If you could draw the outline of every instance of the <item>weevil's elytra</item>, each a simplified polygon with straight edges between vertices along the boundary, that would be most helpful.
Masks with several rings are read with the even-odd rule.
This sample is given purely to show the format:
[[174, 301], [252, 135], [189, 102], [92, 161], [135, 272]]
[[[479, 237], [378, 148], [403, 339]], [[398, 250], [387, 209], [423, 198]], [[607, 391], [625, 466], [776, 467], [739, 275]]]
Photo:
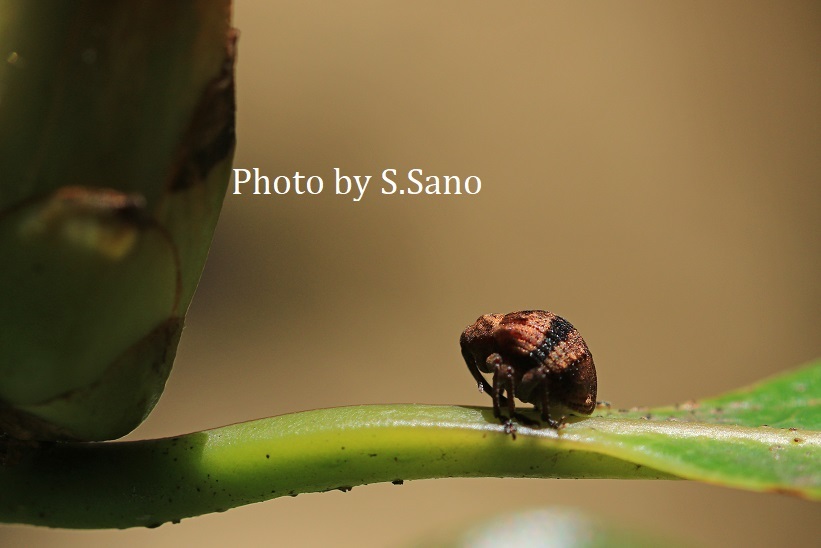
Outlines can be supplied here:
[[[501, 407], [507, 407], [510, 420], [515, 414], [514, 396], [538, 408], [543, 421], [556, 428], [562, 423], [551, 418], [551, 406], [561, 406], [583, 414], [591, 414], [596, 406], [597, 379], [592, 355], [578, 331], [566, 320], [548, 311], [533, 310], [501, 314], [487, 314], [480, 317], [464, 331], [460, 339], [463, 357], [481, 389], [493, 397], [494, 416], [502, 418]], [[482, 375], [483, 372], [493, 374], [492, 387]]]

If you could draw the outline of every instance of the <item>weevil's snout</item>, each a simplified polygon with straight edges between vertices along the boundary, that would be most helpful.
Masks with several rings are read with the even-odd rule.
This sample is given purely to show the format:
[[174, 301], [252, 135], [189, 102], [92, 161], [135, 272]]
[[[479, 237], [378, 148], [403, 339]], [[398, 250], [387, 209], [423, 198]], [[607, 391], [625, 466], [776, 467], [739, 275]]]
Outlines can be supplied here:
[[468, 367], [471, 368], [476, 367], [476, 361], [473, 355], [470, 351], [469, 348], [462, 344], [462, 355]]
[[466, 327], [460, 338], [460, 343], [463, 355], [468, 365], [472, 369], [477, 369], [487, 373], [488, 372], [486, 361], [487, 357], [494, 352], [494, 331], [498, 326], [503, 316], [502, 314], [484, 314], [478, 318], [475, 322]]

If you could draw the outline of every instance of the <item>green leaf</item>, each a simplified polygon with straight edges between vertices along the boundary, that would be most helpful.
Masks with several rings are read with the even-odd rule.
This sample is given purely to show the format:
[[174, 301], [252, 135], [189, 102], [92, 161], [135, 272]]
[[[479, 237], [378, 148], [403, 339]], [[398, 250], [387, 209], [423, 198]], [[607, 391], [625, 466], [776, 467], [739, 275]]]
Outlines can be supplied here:
[[235, 33], [230, 28], [230, 1], [197, 2], [193, 0], [126, 2], [99, 0], [53, 0], [45, 5], [24, 0], [0, 0], [0, 193], [0, 406], [0, 431], [19, 439], [101, 441], [123, 436], [139, 424], [159, 399], [172, 365], [183, 320], [201, 273], [229, 178], [234, 142], [233, 62]]
[[[223, 427], [168, 439], [106, 443], [58, 443], [40, 447], [8, 445], [7, 460], [17, 462], [0, 469], [0, 521], [78, 528], [149, 526], [286, 495], [349, 488], [367, 483], [446, 477], [480, 477], [694, 479], [740, 488], [795, 494], [821, 500], [821, 433], [811, 425], [818, 425], [820, 361], [798, 370], [735, 393], [684, 406], [624, 412], [604, 411], [590, 418], [575, 418], [560, 430], [519, 426], [514, 439], [487, 408], [421, 405], [372, 405], [308, 411]], [[781, 417], [778, 426], [757, 426], [756, 414]], [[740, 423], [731, 423], [734, 410], [738, 410]], [[766, 402], [779, 410], [762, 407]]]
[[758, 491], [784, 492], [815, 499], [821, 498], [821, 362], [816, 361], [802, 368], [718, 397], [671, 407], [603, 413], [601, 417], [609, 421], [606, 428], [596, 428], [596, 422], [585, 421], [585, 430], [579, 432], [580, 437], [598, 451], [662, 469], [685, 478]]
[[[821, 359], [793, 371], [779, 375], [744, 388], [716, 397], [669, 407], [655, 408], [650, 414], [654, 420], [666, 419], [719, 424], [731, 424], [750, 427], [794, 428], [821, 431]], [[633, 410], [626, 413], [617, 412], [623, 417], [644, 418], [649, 411]]]

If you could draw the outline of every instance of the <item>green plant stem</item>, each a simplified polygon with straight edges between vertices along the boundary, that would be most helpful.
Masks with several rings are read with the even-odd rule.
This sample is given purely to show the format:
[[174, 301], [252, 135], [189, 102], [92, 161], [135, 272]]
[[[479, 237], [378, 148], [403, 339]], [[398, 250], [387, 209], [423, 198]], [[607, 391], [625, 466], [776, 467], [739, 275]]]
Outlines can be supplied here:
[[171, 438], [133, 442], [93, 443], [59, 443], [37, 448], [19, 448], [18, 462], [0, 469], [0, 521], [72, 528], [119, 528], [149, 526], [283, 496], [338, 489], [378, 482], [449, 477], [621, 478], [674, 479], [672, 475], [611, 456], [583, 450], [584, 445], [570, 435], [575, 424], [563, 430], [521, 428], [515, 439], [503, 429], [489, 409], [451, 406], [383, 405], [317, 410], [284, 415]]

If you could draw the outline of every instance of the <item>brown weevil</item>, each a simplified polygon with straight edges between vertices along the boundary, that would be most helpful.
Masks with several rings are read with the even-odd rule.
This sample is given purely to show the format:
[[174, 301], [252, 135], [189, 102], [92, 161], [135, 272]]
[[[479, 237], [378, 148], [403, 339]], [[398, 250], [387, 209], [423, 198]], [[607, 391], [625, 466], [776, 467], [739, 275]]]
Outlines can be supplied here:
[[[509, 416], [506, 425], [515, 417], [514, 396], [537, 407], [543, 421], [554, 428], [560, 427], [563, 419], [556, 422], [551, 416], [551, 407], [560, 406], [587, 415], [591, 414], [596, 406], [597, 379], [592, 355], [578, 331], [566, 320], [548, 311], [534, 310], [499, 314], [487, 314], [480, 317], [461, 334], [460, 342], [463, 356], [480, 389], [490, 394], [493, 399], [494, 416], [502, 418], [501, 407], [507, 406]], [[492, 387], [483, 376], [482, 372], [492, 374]]]

